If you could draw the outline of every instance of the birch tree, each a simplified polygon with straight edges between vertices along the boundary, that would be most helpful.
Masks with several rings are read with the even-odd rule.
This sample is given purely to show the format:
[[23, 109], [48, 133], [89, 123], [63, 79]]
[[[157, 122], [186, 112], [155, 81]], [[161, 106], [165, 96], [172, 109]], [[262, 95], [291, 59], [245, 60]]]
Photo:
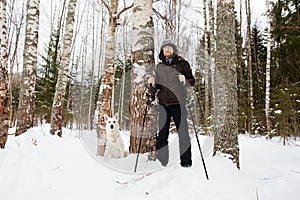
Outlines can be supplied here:
[[98, 118], [97, 133], [98, 142], [97, 147], [97, 155], [103, 156], [104, 155], [106, 139], [104, 114], [111, 116], [112, 108], [112, 93], [114, 85], [114, 63], [116, 42], [115, 41], [116, 33], [116, 29], [118, 25], [118, 21], [122, 13], [133, 6], [133, 5], [124, 8], [118, 12], [118, 4], [119, 6], [118, 0], [111, 0], [108, 5], [105, 0], [101, 0], [104, 6], [106, 7], [109, 14], [109, 26], [108, 37], [106, 43], [106, 51], [104, 65], [104, 79], [100, 89], [101, 93], [100, 100], [100, 104], [101, 104]]
[[179, 30], [177, 30], [178, 26], [177, 28], [178, 23], [176, 23], [177, 17], [178, 16], [177, 9], [177, 0], [171, 0], [165, 5], [169, 8], [167, 9], [168, 15], [168, 20], [166, 20], [166, 38], [168, 38], [174, 41], [177, 39], [177, 35], [179, 35]]
[[8, 94], [8, 50], [7, 52], [8, 46], [7, 21], [6, 12], [6, 0], [0, 0], [0, 148], [4, 148], [7, 140], [8, 134], [9, 123]]
[[219, 81], [215, 89], [216, 96], [215, 114], [215, 138], [214, 155], [218, 151], [229, 155], [230, 157], [239, 169], [239, 155], [238, 138], [237, 115], [238, 100], [237, 99], [237, 84], [236, 61], [235, 32], [235, 22], [234, 0], [218, 0], [217, 5], [217, 38], [216, 42], [217, 47], [216, 58], [216, 71], [219, 77], [218, 78]]
[[153, 72], [155, 64], [154, 61], [154, 29], [152, 5], [152, 0], [135, 0], [133, 12], [133, 40], [132, 61], [133, 65], [132, 70], [130, 104], [130, 128], [131, 132], [130, 143], [130, 153], [137, 153], [140, 139], [142, 139], [140, 146], [140, 153], [151, 152], [155, 150], [155, 136], [157, 131], [156, 128], [156, 119], [155, 110], [152, 106], [147, 112], [143, 135], [141, 133], [146, 106], [145, 91], [146, 80], [148, 79], [150, 74]]
[[[26, 1], [24, 0], [22, 1], [22, 5], [21, 12], [20, 16], [17, 16], [15, 1], [15, 0], [12, 1], [8, 2], [11, 5], [8, 5], [10, 14], [8, 19], [10, 19], [8, 26], [9, 44], [8, 51], [8, 55], [10, 55], [9, 61], [10, 65], [10, 72], [14, 72], [14, 67], [16, 67], [16, 72], [18, 73], [10, 73], [9, 76], [9, 80], [10, 108], [9, 107], [10, 113], [10, 126], [11, 128], [14, 124], [15, 118], [15, 114], [17, 109], [13, 104], [14, 101], [17, 101], [13, 95], [13, 92], [14, 88], [19, 88], [20, 86], [19, 71], [19, 67], [20, 65], [18, 61], [19, 51], [19, 45], [21, 38], [22, 32], [22, 28], [25, 22], [26, 8], [25, 10], [26, 5]], [[15, 75], [15, 78], [12, 77]], [[19, 80], [17, 81], [14, 80]]]
[[271, 49], [272, 39], [271, 20], [271, 8], [270, 1], [268, 0], [266, 0], [267, 15], [268, 23], [267, 44], [267, 51], [266, 70], [266, 84], [265, 109], [266, 123], [267, 131], [270, 132], [271, 130], [270, 111], [270, 82], [271, 76], [270, 72], [271, 64]]
[[51, 128], [50, 133], [54, 135], [55, 134], [56, 134], [61, 137], [62, 136], [63, 106], [66, 93], [66, 88], [68, 80], [68, 76], [71, 53], [72, 46], [73, 33], [75, 17], [75, 13], [77, 0], [70, 0], [69, 2], [67, 15], [65, 27], [65, 32], [63, 40], [63, 48], [62, 52], [61, 65], [59, 70], [57, 83], [56, 86], [56, 90], [52, 107], [51, 120]]
[[37, 58], [38, 32], [39, 26], [39, 8], [40, 0], [28, 0], [27, 3], [26, 25], [25, 42], [24, 46], [23, 63], [22, 84], [21, 84], [19, 104], [17, 115], [17, 123], [16, 136], [17, 136], [23, 133], [28, 129], [33, 126], [34, 115], [35, 111], [35, 90], [36, 80]]
[[[124, 65], [122, 73], [122, 79], [120, 92], [119, 105], [118, 110], [120, 121], [120, 127], [124, 129], [126, 128], [125, 113], [124, 105], [125, 97], [125, 88], [127, 85], [126, 78], [128, 77], [126, 73], [126, 70], [128, 63], [129, 56], [128, 55], [129, 44], [128, 39], [128, 22], [129, 22], [127, 18], [125, 18], [123, 24], [123, 51], [124, 57], [123, 61]], [[124, 5], [126, 4], [124, 0]]]

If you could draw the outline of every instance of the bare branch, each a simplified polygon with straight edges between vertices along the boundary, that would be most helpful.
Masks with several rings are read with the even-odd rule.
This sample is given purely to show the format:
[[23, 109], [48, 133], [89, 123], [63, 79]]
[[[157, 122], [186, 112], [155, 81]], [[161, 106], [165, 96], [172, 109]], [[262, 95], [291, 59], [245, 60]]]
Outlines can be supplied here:
[[101, 0], [101, 1], [107, 9], [111, 19], [113, 18], [113, 16], [108, 4], [104, 1], [106, 0]]
[[283, 30], [287, 30], [300, 31], [300, 27], [298, 26], [280, 26], [279, 30], [280, 28], [281, 32]]
[[164, 16], [160, 13], [154, 8], [153, 9], [154, 13], [160, 18], [164, 20], [165, 22], [166, 20], [166, 22], [169, 26], [173, 26], [172, 25], [169, 19], [165, 16]]
[[115, 17], [116, 21], [117, 20], [119, 19], [121, 14], [127, 10], [133, 7], [134, 5], [134, 3], [128, 7], [123, 8]]

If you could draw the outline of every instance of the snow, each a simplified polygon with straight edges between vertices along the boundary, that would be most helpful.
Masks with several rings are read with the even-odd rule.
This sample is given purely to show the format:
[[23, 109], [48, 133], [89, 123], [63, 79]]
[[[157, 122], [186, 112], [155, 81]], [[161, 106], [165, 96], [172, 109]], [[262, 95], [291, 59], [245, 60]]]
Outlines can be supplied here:
[[[116, 180], [124, 181], [138, 175], [131, 172], [122, 173], [118, 170], [103, 165], [102, 158], [98, 158], [92, 155], [90, 145], [94, 136], [90, 133], [64, 129], [63, 137], [49, 135], [50, 125], [46, 124], [38, 127], [34, 127], [24, 134], [18, 137], [10, 135], [5, 149], [0, 149], [0, 179], [2, 183], [0, 187], [1, 200], [67, 200], [126, 199], [135, 200], [148, 199], [163, 200], [167, 199], [244, 200], [254, 200], [258, 199], [271, 200], [280, 200], [284, 199], [293, 200], [299, 199], [300, 195], [299, 185], [300, 181], [300, 140], [290, 140], [285, 147], [279, 137], [269, 140], [263, 137], [251, 137], [247, 135], [239, 135], [241, 171], [237, 169], [231, 161], [222, 154], [212, 157], [210, 138], [201, 135], [200, 139], [203, 149], [209, 180], [206, 180], [196, 141], [192, 136], [193, 158], [193, 166], [189, 168], [181, 168], [178, 159], [164, 168], [152, 168], [160, 166], [158, 162], [145, 162], [142, 155], [139, 164], [138, 172], [145, 168], [154, 171], [151, 175], [133, 184], [127, 186], [117, 185]], [[122, 159], [113, 159], [108, 161], [108, 165], [115, 163], [122, 163]], [[123, 160], [131, 161], [135, 161], [135, 155], [130, 155]], [[125, 132], [122, 136], [127, 143], [128, 136]], [[170, 154], [178, 154], [172, 150]], [[175, 135], [170, 138], [175, 140]]]
[[137, 63], [133, 63], [133, 72], [135, 79], [132, 81], [137, 84], [138, 84], [142, 82], [143, 80], [144, 82], [144, 78], [146, 74], [146, 69], [144, 65], [141, 64], [145, 61], [139, 61], [140, 64]]

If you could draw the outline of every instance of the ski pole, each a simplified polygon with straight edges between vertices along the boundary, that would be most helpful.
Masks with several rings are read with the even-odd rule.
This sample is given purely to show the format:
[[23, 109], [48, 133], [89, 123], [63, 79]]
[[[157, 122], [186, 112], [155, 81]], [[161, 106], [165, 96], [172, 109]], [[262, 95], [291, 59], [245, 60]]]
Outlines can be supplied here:
[[191, 116], [193, 127], [196, 137], [200, 153], [200, 154], [202, 161], [206, 176], [207, 180], [209, 180], [209, 179], [206, 167], [203, 156], [199, 140], [197, 132], [195, 125], [194, 119], [191, 109], [190, 105], [188, 103], [188, 108]]
[[147, 88], [146, 86], [146, 90], [148, 89], [150, 89], [150, 93], [149, 95], [149, 91], [146, 91], [146, 96], [147, 98], [146, 105], [143, 118], [142, 127], [139, 143], [138, 148], [137, 156], [135, 166], [134, 173], [136, 172], [137, 168], [137, 167], [140, 151], [142, 141], [142, 137], [143, 135], [144, 129], [146, 118], [147, 113], [148, 109], [148, 106], [150, 106], [151, 102], [152, 95], [153, 91], [152, 84], [150, 84], [150, 88]]

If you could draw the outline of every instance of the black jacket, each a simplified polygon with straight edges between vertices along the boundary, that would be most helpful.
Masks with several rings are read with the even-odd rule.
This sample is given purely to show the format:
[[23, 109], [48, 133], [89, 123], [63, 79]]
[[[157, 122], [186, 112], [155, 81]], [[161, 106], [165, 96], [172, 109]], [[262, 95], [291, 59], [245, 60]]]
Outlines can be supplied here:
[[[193, 77], [192, 71], [188, 62], [178, 55], [174, 55], [172, 61], [169, 65], [165, 58], [160, 56], [163, 61], [156, 66], [155, 74], [155, 78], [156, 88], [159, 89], [158, 96], [159, 103], [165, 105], [171, 105], [186, 104], [186, 86], [193, 86], [195, 82], [194, 75]], [[186, 79], [186, 84], [184, 85], [180, 82], [178, 76], [179, 74], [184, 75]]]

